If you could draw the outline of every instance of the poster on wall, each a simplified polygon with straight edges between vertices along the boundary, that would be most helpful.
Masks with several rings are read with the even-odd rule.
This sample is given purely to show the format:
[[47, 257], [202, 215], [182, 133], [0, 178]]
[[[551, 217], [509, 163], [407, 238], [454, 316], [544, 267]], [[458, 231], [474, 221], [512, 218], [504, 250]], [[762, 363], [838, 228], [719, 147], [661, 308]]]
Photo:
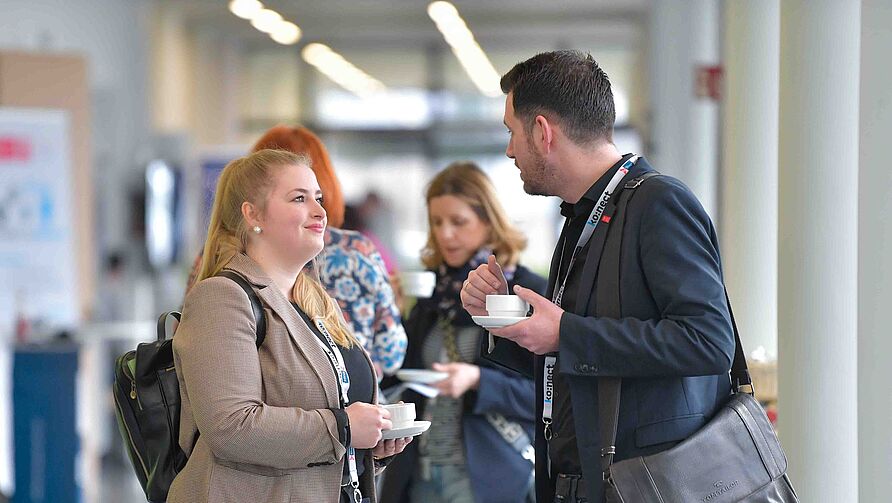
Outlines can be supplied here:
[[230, 161], [243, 156], [249, 151], [249, 146], [241, 145], [211, 145], [201, 147], [199, 151], [194, 152], [187, 167], [186, 177], [188, 206], [186, 210], [188, 217], [185, 234], [186, 248], [191, 253], [200, 253], [204, 246], [217, 180], [223, 169]]
[[69, 120], [66, 112], [55, 110], [0, 108], [0, 328], [6, 337], [12, 332], [17, 318], [26, 318], [32, 327], [44, 327], [51, 329], [75, 327], [79, 319], [79, 310], [72, 206], [73, 182], [70, 170]]

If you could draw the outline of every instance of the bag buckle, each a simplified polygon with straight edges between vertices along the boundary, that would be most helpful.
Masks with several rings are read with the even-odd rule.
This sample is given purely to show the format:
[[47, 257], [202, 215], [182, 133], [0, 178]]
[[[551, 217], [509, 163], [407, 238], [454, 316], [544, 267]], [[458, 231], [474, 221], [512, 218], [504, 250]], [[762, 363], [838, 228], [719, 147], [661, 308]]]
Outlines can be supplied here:
[[[741, 392], [746, 393], [752, 396], [754, 396], [755, 392], [755, 388], [753, 384], [754, 383], [742, 383], [744, 384], [739, 384], [737, 387], [737, 392], [739, 393]], [[744, 388], [748, 387], [749, 389], [747, 390]]]
[[624, 185], [624, 189], [636, 189], [643, 183], [644, 179], [642, 178], [638, 178], [631, 180]]
[[604, 457], [608, 455], [615, 455], [616, 453], [616, 447], [614, 446], [608, 446], [610, 447], [602, 448], [601, 451], [601, 456]]

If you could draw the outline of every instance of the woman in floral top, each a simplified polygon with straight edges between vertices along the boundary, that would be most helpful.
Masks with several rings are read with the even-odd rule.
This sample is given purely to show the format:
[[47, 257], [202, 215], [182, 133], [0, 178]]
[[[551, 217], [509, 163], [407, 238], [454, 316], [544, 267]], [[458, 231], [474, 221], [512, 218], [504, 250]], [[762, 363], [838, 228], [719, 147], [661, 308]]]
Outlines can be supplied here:
[[[401, 367], [406, 352], [407, 340], [382, 257], [370, 240], [357, 232], [338, 228], [343, 222], [345, 208], [342, 194], [327, 152], [320, 139], [306, 128], [278, 125], [266, 132], [253, 147], [252, 151], [270, 148], [308, 154], [312, 161], [312, 167], [323, 193], [323, 203], [329, 223], [324, 236], [324, 250], [315, 258], [320, 280], [327, 291], [338, 303], [346, 320], [353, 329], [354, 334], [369, 354], [381, 379], [382, 374], [392, 374]], [[189, 278], [187, 289], [191, 287], [201, 264], [201, 254], [196, 260]]]

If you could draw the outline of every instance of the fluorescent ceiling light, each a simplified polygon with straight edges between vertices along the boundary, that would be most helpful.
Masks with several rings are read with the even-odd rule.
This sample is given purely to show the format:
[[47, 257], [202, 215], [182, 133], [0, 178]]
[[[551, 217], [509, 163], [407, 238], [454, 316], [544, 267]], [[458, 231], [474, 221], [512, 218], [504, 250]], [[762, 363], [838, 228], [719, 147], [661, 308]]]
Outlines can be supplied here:
[[280, 21], [270, 33], [271, 38], [278, 43], [285, 45], [291, 45], [296, 43], [301, 37], [301, 31], [296, 24], [286, 21]]
[[453, 4], [446, 1], [435, 1], [428, 5], [428, 14], [435, 23], [470, 78], [475, 85], [484, 95], [494, 97], [502, 94], [499, 82], [500, 78], [498, 73], [478, 43]]
[[278, 13], [272, 10], [266, 8], [257, 12], [251, 19], [251, 24], [260, 31], [266, 33], [271, 33], [282, 21], [282, 16]]
[[359, 96], [365, 96], [374, 92], [379, 92], [386, 89], [384, 84], [364, 72], [327, 46], [317, 43], [306, 45], [302, 51], [302, 56], [306, 62], [314, 67], [340, 86]]
[[229, 10], [235, 15], [243, 19], [250, 19], [264, 8], [261, 2], [257, 0], [232, 0], [229, 4]]

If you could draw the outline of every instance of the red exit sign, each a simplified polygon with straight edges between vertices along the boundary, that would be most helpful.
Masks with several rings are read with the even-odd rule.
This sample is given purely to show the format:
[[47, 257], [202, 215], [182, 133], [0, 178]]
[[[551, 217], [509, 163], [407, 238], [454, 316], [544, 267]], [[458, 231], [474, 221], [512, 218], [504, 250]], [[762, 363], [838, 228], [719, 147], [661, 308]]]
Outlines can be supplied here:
[[722, 65], [700, 65], [695, 67], [695, 75], [694, 82], [695, 88], [694, 93], [697, 98], [704, 98], [719, 102], [721, 98], [723, 71]]
[[8, 136], [0, 136], [0, 162], [26, 162], [30, 160], [32, 153], [32, 146], [28, 140], [20, 137]]

